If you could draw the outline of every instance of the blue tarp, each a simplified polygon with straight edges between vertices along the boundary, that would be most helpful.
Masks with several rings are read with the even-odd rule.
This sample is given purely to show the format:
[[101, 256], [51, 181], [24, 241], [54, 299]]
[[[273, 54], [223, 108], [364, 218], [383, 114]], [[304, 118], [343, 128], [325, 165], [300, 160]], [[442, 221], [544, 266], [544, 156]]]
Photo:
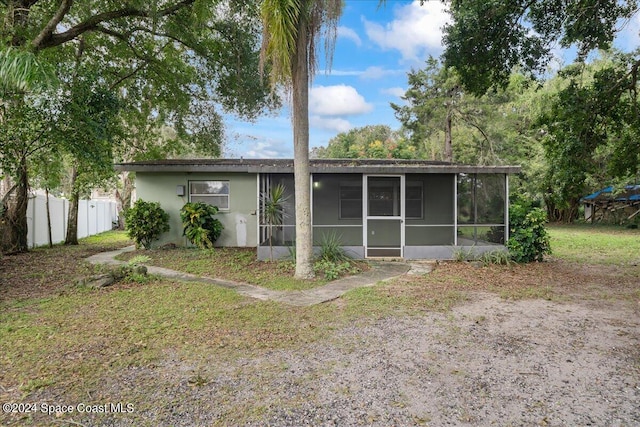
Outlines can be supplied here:
[[640, 184], [636, 185], [629, 185], [625, 186], [624, 192], [619, 194], [613, 199], [611, 195], [614, 190], [614, 187], [610, 186], [582, 198], [581, 197], [581, 201], [585, 202], [594, 201], [597, 199], [608, 199], [616, 201], [625, 202], [635, 202], [640, 201]]

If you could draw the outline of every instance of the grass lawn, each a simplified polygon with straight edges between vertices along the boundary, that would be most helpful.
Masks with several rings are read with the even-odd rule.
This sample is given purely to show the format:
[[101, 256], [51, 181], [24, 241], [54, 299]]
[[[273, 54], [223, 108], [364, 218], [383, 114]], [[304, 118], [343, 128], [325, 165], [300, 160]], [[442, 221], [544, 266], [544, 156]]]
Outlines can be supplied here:
[[[108, 288], [93, 290], [75, 286], [76, 280], [94, 271], [81, 259], [94, 253], [130, 245], [123, 233], [111, 232], [85, 239], [76, 247], [58, 246], [0, 258], [0, 399], [2, 403], [40, 401], [56, 402], [111, 401], [132, 401], [138, 409], [171, 405], [158, 390], [152, 399], [121, 387], [111, 395], [104, 388], [116, 372], [140, 369], [160, 369], [167, 359], [180, 360], [197, 371], [198, 367], [299, 346], [324, 339], [337, 329], [355, 323], [370, 322], [390, 316], [410, 316], [430, 311], [445, 311], [467, 299], [472, 291], [494, 292], [506, 298], [567, 299], [578, 290], [589, 293], [594, 300], [615, 298], [635, 305], [640, 298], [640, 232], [633, 230], [581, 227], [551, 227], [553, 258], [549, 262], [526, 265], [477, 267], [467, 263], [440, 263], [434, 272], [424, 276], [408, 276], [370, 288], [357, 289], [332, 302], [311, 307], [297, 308], [277, 303], [252, 300], [220, 287], [155, 278], [145, 283], [121, 282]], [[217, 249], [211, 252], [191, 250], [148, 251], [155, 264], [198, 274], [215, 271], [218, 277], [245, 281], [281, 289], [299, 289], [302, 285], [291, 282], [291, 266], [283, 263], [255, 263], [253, 251], [230, 251]], [[19, 416], [0, 414], [0, 425], [44, 425], [52, 420], [41, 414], [26, 414]]]
[[[257, 261], [255, 248], [217, 248], [209, 250], [202, 250], [195, 248], [175, 248], [162, 250], [139, 250], [120, 255], [118, 259], [127, 260], [137, 256], [146, 256], [151, 259], [146, 264], [160, 266], [187, 273], [248, 283], [275, 290], [281, 290], [292, 291], [309, 289], [326, 284], [328, 281], [323, 271], [316, 267], [317, 277], [312, 280], [298, 280], [293, 278], [295, 267], [291, 261]], [[367, 263], [354, 261], [344, 273], [362, 271], [368, 268]], [[315, 265], [320, 268], [320, 263]]]
[[593, 264], [607, 264], [611, 265], [640, 264], [640, 229], [634, 230], [611, 226], [575, 225], [567, 226], [555, 225], [548, 228], [552, 241], [553, 256], [572, 261]]

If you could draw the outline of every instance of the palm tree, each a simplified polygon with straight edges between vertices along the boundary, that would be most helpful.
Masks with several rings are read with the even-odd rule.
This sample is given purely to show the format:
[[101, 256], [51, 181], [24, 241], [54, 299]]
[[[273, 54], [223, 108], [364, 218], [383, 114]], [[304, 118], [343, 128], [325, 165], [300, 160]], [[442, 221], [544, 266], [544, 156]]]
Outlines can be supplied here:
[[[4, 138], [0, 138], [0, 176], [4, 167], [12, 167], [15, 171], [15, 183], [10, 185], [8, 172], [6, 179], [6, 192], [0, 195], [0, 234], [2, 238], [0, 245], [3, 252], [24, 252], [28, 250], [27, 229], [27, 207], [29, 186], [27, 164], [27, 149], [18, 150], [12, 138], [5, 134]], [[6, 133], [8, 116], [16, 109], [24, 107], [24, 96], [29, 93], [37, 92], [52, 80], [52, 74], [39, 63], [33, 53], [16, 48], [8, 47], [0, 50], [0, 124]]]
[[0, 50], [0, 101], [2, 101], [15, 96], [19, 96], [38, 88], [51, 77], [47, 73], [38, 61], [33, 53], [10, 47]]
[[296, 262], [295, 277], [303, 279], [314, 277], [312, 261], [313, 257], [310, 194], [308, 88], [317, 65], [316, 58], [317, 39], [324, 35], [326, 56], [330, 63], [336, 36], [337, 23], [342, 11], [343, 0], [263, 0], [261, 7], [261, 14], [263, 25], [263, 34], [261, 54], [261, 66], [269, 62], [272, 89], [282, 84], [291, 97], [294, 150], [294, 181], [296, 232]]

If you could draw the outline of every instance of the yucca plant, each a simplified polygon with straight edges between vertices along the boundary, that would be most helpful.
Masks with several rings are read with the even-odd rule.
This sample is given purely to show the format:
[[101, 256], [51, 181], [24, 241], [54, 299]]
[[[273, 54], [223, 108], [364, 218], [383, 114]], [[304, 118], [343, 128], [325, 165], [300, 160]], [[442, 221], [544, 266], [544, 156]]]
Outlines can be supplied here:
[[286, 186], [279, 184], [266, 193], [261, 193], [262, 217], [262, 223], [268, 226], [267, 231], [270, 249], [270, 260], [273, 261], [273, 228], [282, 225], [287, 215], [284, 208], [289, 197], [286, 193]]
[[324, 235], [321, 242], [320, 255], [320, 259], [334, 263], [343, 262], [349, 260], [350, 258], [342, 246], [342, 237], [333, 231]]
[[212, 248], [215, 241], [219, 238], [224, 227], [220, 221], [214, 217], [218, 212], [218, 207], [202, 202], [189, 202], [184, 205], [180, 211], [180, 215], [183, 226], [183, 235], [193, 244], [202, 249], [208, 248]]

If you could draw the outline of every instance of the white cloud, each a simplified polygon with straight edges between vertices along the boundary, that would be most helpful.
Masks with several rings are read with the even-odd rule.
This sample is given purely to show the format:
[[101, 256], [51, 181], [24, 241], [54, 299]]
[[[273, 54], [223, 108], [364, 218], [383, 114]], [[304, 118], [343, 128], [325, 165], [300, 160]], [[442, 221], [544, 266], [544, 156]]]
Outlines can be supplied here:
[[373, 79], [371, 80], [380, 79], [392, 75], [402, 74], [406, 73], [406, 70], [390, 69], [386, 69], [382, 67], [378, 66], [371, 66], [364, 70], [360, 77], [363, 79]]
[[338, 26], [337, 31], [337, 35], [338, 37], [342, 37], [350, 40], [354, 42], [356, 46], [360, 47], [362, 45], [362, 41], [358, 34], [352, 29], [344, 26]]
[[400, 98], [405, 95], [406, 91], [404, 88], [398, 87], [393, 87], [389, 88], [385, 88], [380, 91], [382, 94], [389, 95]]
[[345, 119], [333, 117], [323, 117], [315, 115], [311, 115], [310, 118], [310, 126], [312, 127], [330, 131], [341, 132], [345, 132], [351, 129], [352, 127], [351, 123]]
[[366, 102], [363, 96], [358, 93], [356, 89], [351, 86], [343, 85], [336, 85], [334, 86], [317, 86], [312, 88], [309, 92], [309, 111], [315, 115], [322, 116], [356, 115], [367, 113], [373, 111], [373, 105]]
[[247, 144], [246, 151], [241, 152], [241, 156], [247, 158], [281, 158], [288, 157], [291, 150], [276, 142], [270, 141], [261, 141], [251, 144]]
[[287, 158], [292, 156], [291, 129], [291, 123], [290, 118], [281, 115], [276, 117], [263, 117], [252, 123], [240, 122], [230, 125], [224, 147], [224, 156], [231, 158]]
[[409, 5], [397, 8], [395, 12], [395, 19], [384, 26], [367, 20], [363, 18], [366, 34], [371, 40], [385, 50], [395, 49], [401, 52], [403, 59], [410, 61], [423, 61], [426, 57], [426, 52], [430, 50], [442, 50], [442, 28], [450, 19], [446, 6], [441, 2], [429, 1], [420, 6], [420, 1], [414, 1]]
[[329, 75], [336, 76], [360, 76], [365, 71], [357, 70], [331, 70], [329, 74]]
[[356, 76], [362, 79], [367, 79], [371, 80], [380, 79], [392, 75], [397, 75], [406, 73], [406, 70], [400, 69], [388, 69], [378, 66], [371, 66], [363, 70], [332, 70], [329, 75], [336, 76]]

